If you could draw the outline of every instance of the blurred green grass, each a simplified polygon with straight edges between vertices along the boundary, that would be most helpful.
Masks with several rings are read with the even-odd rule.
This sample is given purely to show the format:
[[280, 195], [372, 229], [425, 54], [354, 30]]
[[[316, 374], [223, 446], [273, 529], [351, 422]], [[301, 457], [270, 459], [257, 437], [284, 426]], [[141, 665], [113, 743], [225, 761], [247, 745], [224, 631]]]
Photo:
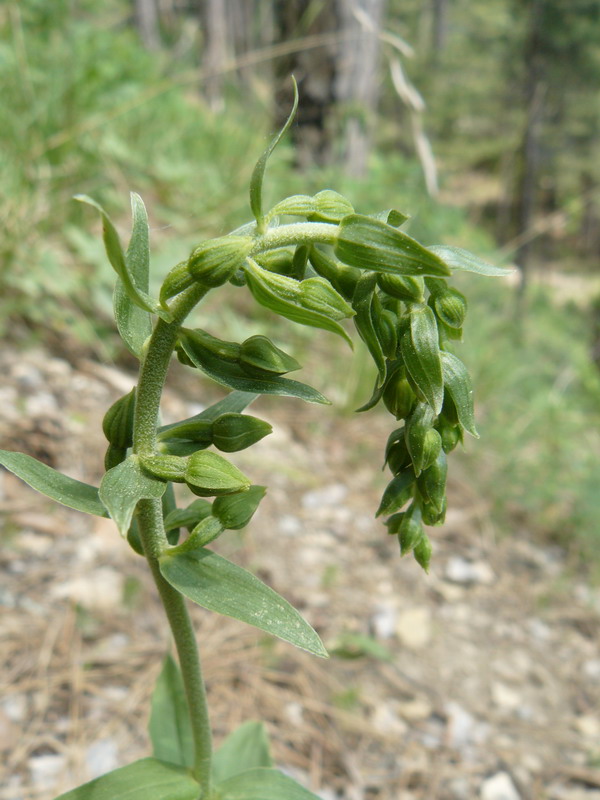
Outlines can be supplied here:
[[[151, 214], [154, 285], [203, 238], [230, 230], [249, 218], [247, 188], [254, 161], [264, 147], [269, 128], [269, 108], [256, 96], [243, 97], [229, 92], [226, 113], [214, 115], [201, 103], [195, 79], [196, 58], [193, 47], [180, 53], [176, 63], [145, 51], [123, 17], [123, 4], [114, 0], [101, 4], [79, 2], [77, 15], [68, 0], [7, 2], [0, 13], [0, 168], [2, 172], [1, 219], [0, 336], [26, 332], [25, 344], [41, 332], [75, 340], [100, 358], [109, 359], [120, 354], [111, 319], [112, 272], [103, 253], [98, 221], [70, 198], [77, 193], [89, 193], [108, 208], [125, 240], [129, 230], [128, 191], [142, 194]], [[589, 354], [590, 320], [586, 308], [558, 304], [549, 292], [533, 287], [520, 338], [517, 330], [514, 289], [500, 282], [466, 276], [459, 282], [471, 301], [463, 345], [455, 349], [474, 375], [482, 440], [469, 444], [462, 460], [474, 486], [490, 504], [500, 529], [514, 535], [534, 535], [572, 549], [578, 560], [599, 565], [600, 378]], [[334, 168], [297, 173], [291, 146], [283, 144], [269, 166], [266, 189], [269, 202], [294, 193], [310, 193], [328, 186], [346, 194], [356, 207], [367, 213], [392, 205], [412, 215], [407, 230], [426, 244], [445, 242], [467, 247], [484, 256], [494, 249], [486, 234], [472, 226], [461, 210], [440, 206], [426, 196], [419, 164], [401, 155], [373, 155], [367, 180], [353, 182]], [[359, 346], [352, 375], [343, 343], [306, 329], [280, 328], [264, 310], [251, 309], [234, 289], [205, 309], [208, 330], [238, 340], [261, 330], [309, 364], [307, 378], [343, 408], [354, 408], [369, 394], [371, 377], [365, 373]]]

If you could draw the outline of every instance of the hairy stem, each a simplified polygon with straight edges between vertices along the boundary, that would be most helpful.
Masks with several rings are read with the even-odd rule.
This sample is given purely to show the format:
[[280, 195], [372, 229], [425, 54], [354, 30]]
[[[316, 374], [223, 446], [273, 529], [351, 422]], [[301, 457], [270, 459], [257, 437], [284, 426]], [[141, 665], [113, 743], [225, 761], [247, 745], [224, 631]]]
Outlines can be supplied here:
[[[161, 575], [158, 558], [168, 544], [164, 527], [161, 502], [156, 500], [141, 500], [136, 511], [140, 535], [146, 557], [165, 610], [176, 646], [186, 695], [194, 741], [194, 774], [202, 788], [202, 797], [208, 797], [210, 792], [212, 742], [205, 688], [196, 638], [184, 598]], [[138, 454], [151, 453], [155, 450], [161, 397], [170, 361], [181, 324], [189, 313], [208, 291], [206, 287], [195, 285], [182, 294], [172, 307], [173, 321], [169, 323], [159, 319], [147, 344], [136, 393], [133, 451]]]

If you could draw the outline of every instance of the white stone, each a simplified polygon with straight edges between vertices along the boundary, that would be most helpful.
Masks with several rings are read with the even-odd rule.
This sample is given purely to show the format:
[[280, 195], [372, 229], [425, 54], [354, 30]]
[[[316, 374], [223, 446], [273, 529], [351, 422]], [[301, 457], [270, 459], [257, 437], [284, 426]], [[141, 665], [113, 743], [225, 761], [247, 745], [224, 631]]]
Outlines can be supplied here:
[[116, 741], [112, 739], [101, 739], [87, 748], [85, 756], [86, 765], [91, 778], [94, 778], [113, 770], [118, 766], [118, 750]]
[[33, 785], [40, 787], [46, 790], [55, 787], [61, 774], [65, 770], [67, 761], [66, 757], [61, 754], [45, 754], [29, 758], [27, 763]]
[[517, 691], [503, 683], [499, 682], [493, 682], [491, 689], [493, 702], [498, 707], [506, 710], [513, 711], [521, 707], [522, 701], [521, 695]]
[[415, 650], [424, 649], [429, 643], [432, 636], [431, 611], [426, 607], [416, 607], [402, 612], [399, 616], [396, 626], [396, 633], [401, 642], [408, 647]]
[[345, 499], [348, 493], [348, 487], [340, 483], [336, 483], [319, 489], [310, 491], [304, 494], [301, 500], [303, 508], [312, 509], [326, 507], [334, 507]]
[[460, 584], [481, 584], [488, 585], [494, 582], [495, 576], [493, 571], [488, 563], [481, 561], [470, 561], [460, 556], [453, 556], [448, 559], [445, 571], [445, 576], [447, 580]]
[[485, 780], [481, 787], [481, 792], [480, 794], [481, 800], [521, 800], [521, 797], [514, 784], [509, 774], [505, 772], [498, 772], [497, 774]]
[[375, 612], [371, 618], [371, 624], [374, 635], [379, 639], [389, 639], [395, 634], [398, 617], [396, 608], [389, 604], [382, 604], [377, 605]]

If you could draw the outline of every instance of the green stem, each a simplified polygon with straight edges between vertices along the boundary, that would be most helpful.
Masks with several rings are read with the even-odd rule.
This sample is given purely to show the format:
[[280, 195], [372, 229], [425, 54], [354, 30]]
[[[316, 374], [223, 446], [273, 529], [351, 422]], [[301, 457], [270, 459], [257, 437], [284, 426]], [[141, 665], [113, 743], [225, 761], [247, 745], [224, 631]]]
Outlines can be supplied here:
[[[159, 557], [168, 544], [164, 527], [161, 502], [156, 500], [141, 500], [136, 511], [140, 535], [146, 557], [165, 610], [176, 646], [187, 700], [194, 743], [194, 775], [201, 785], [203, 799], [210, 796], [212, 741], [205, 688], [196, 638], [184, 598], [163, 577], [160, 571]], [[195, 285], [182, 294], [172, 306], [173, 320], [170, 324], [158, 319], [146, 349], [146, 353], [141, 366], [136, 396], [133, 451], [137, 454], [149, 454], [155, 451], [161, 397], [169, 365], [179, 330], [184, 319], [208, 291], [206, 287]]]
[[340, 227], [336, 224], [311, 222], [294, 223], [270, 229], [264, 234], [258, 237], [248, 256], [253, 257], [263, 252], [281, 247], [303, 244], [317, 243], [334, 244]]

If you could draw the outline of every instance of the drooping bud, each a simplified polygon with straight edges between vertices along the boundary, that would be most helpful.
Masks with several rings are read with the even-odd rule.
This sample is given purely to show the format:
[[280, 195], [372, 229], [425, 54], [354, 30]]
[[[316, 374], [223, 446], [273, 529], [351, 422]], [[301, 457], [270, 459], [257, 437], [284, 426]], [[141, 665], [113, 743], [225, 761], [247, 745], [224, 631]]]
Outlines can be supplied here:
[[148, 456], [140, 455], [140, 462], [144, 470], [154, 476], [162, 480], [183, 483], [185, 480], [185, 476], [188, 463], [188, 459], [173, 455], [158, 454]]
[[[220, 360], [237, 363], [240, 353], [240, 345], [236, 343], [218, 339], [202, 329], [182, 329], [181, 337], [185, 337], [186, 346], [193, 351], [206, 352]], [[188, 358], [184, 352], [184, 357]]]
[[293, 268], [293, 260], [296, 249], [289, 247], [279, 248], [261, 253], [255, 256], [256, 262], [263, 268], [275, 273], [285, 275], [291, 275]]
[[431, 428], [426, 432], [423, 443], [423, 458], [422, 469], [425, 470], [435, 462], [442, 447], [442, 441], [439, 432], [433, 428]]
[[127, 448], [131, 446], [133, 442], [133, 429], [135, 398], [135, 389], [132, 389], [130, 392], [119, 399], [109, 408], [104, 417], [102, 425], [104, 434], [108, 441], [117, 448]]
[[310, 218], [312, 220], [331, 222], [338, 222], [344, 217], [355, 212], [352, 204], [344, 197], [340, 194], [332, 190], [324, 190], [319, 192], [312, 198], [314, 206], [314, 212]]
[[193, 285], [194, 279], [191, 274], [188, 267], [188, 261], [184, 261], [179, 263], [169, 271], [161, 287], [160, 294], [160, 301], [163, 305], [168, 300], [184, 291], [186, 289]]
[[445, 492], [447, 472], [447, 460], [445, 452], [442, 448], [435, 462], [418, 476], [417, 483], [419, 491], [425, 502], [431, 504], [438, 512], [442, 512], [445, 496]]
[[239, 363], [242, 369], [250, 375], [254, 375], [258, 369], [261, 374], [269, 373], [280, 375], [302, 368], [299, 362], [274, 345], [268, 338], [262, 335], [255, 335], [245, 340], [240, 346]]
[[[427, 435], [432, 428], [435, 417], [428, 403], [418, 403], [407, 420], [406, 427], [406, 443], [417, 477], [421, 473], [428, 457], [430, 457], [431, 449], [435, 444]], [[436, 438], [441, 446], [439, 434]]]
[[440, 416], [436, 424], [436, 428], [441, 436], [442, 447], [446, 453], [451, 452], [458, 444], [461, 440], [461, 430], [459, 425], [451, 424], [445, 417]]
[[437, 315], [445, 325], [453, 329], [461, 329], [465, 319], [467, 310], [467, 302], [465, 296], [456, 289], [448, 288], [443, 293], [437, 294], [434, 298], [434, 308]]
[[265, 421], [250, 415], [235, 413], [221, 414], [212, 424], [212, 441], [219, 450], [226, 452], [235, 452], [251, 446], [272, 432], [272, 426]]
[[379, 507], [376, 513], [376, 517], [383, 516], [397, 512], [413, 497], [415, 480], [414, 471], [409, 468], [403, 470], [393, 478], [384, 491]]
[[185, 474], [185, 481], [194, 494], [201, 496], [217, 496], [247, 490], [250, 485], [249, 479], [236, 467], [220, 455], [212, 452], [202, 450], [189, 457]]
[[426, 573], [428, 574], [432, 552], [432, 548], [431, 543], [427, 535], [423, 534], [423, 535], [419, 542], [414, 546], [414, 557], [418, 564], [423, 568]]
[[223, 528], [230, 530], [238, 530], [245, 527], [250, 521], [266, 492], [266, 486], [251, 486], [246, 492], [217, 497], [213, 504], [212, 513], [220, 522]]
[[182, 422], [171, 426], [158, 434], [159, 441], [183, 440], [193, 442], [203, 446], [209, 446], [212, 442], [212, 422], [204, 419], [196, 419]]
[[424, 287], [423, 277], [399, 276], [388, 274], [378, 274], [377, 282], [381, 290], [391, 297], [398, 299], [405, 302], [416, 303], [423, 303]]
[[388, 410], [398, 420], [404, 419], [409, 416], [416, 402], [416, 397], [411, 387], [406, 378], [404, 370], [398, 370], [386, 384], [383, 394], [383, 400]]
[[354, 310], [329, 282], [320, 277], [304, 279], [299, 285], [299, 294], [298, 299], [301, 305], [305, 308], [322, 314], [333, 320], [339, 320], [348, 318], [354, 315]]
[[446, 497], [444, 497], [441, 510], [437, 509], [428, 503], [421, 503], [422, 519], [423, 523], [432, 526], [444, 524], [446, 514], [447, 504]]
[[194, 280], [206, 286], [217, 287], [228, 281], [243, 265], [247, 256], [253, 247], [254, 241], [251, 236], [242, 236], [230, 235], [204, 242], [192, 252], [188, 262], [188, 269]]
[[421, 513], [419, 507], [413, 504], [406, 512], [394, 515], [387, 521], [388, 531], [397, 534], [400, 543], [401, 555], [403, 556], [410, 552], [418, 543], [424, 534], [421, 522]]
[[352, 300], [356, 286], [361, 275], [360, 270], [345, 265], [326, 254], [316, 246], [312, 246], [309, 251], [309, 261], [317, 273], [329, 281], [340, 294], [348, 300]]

